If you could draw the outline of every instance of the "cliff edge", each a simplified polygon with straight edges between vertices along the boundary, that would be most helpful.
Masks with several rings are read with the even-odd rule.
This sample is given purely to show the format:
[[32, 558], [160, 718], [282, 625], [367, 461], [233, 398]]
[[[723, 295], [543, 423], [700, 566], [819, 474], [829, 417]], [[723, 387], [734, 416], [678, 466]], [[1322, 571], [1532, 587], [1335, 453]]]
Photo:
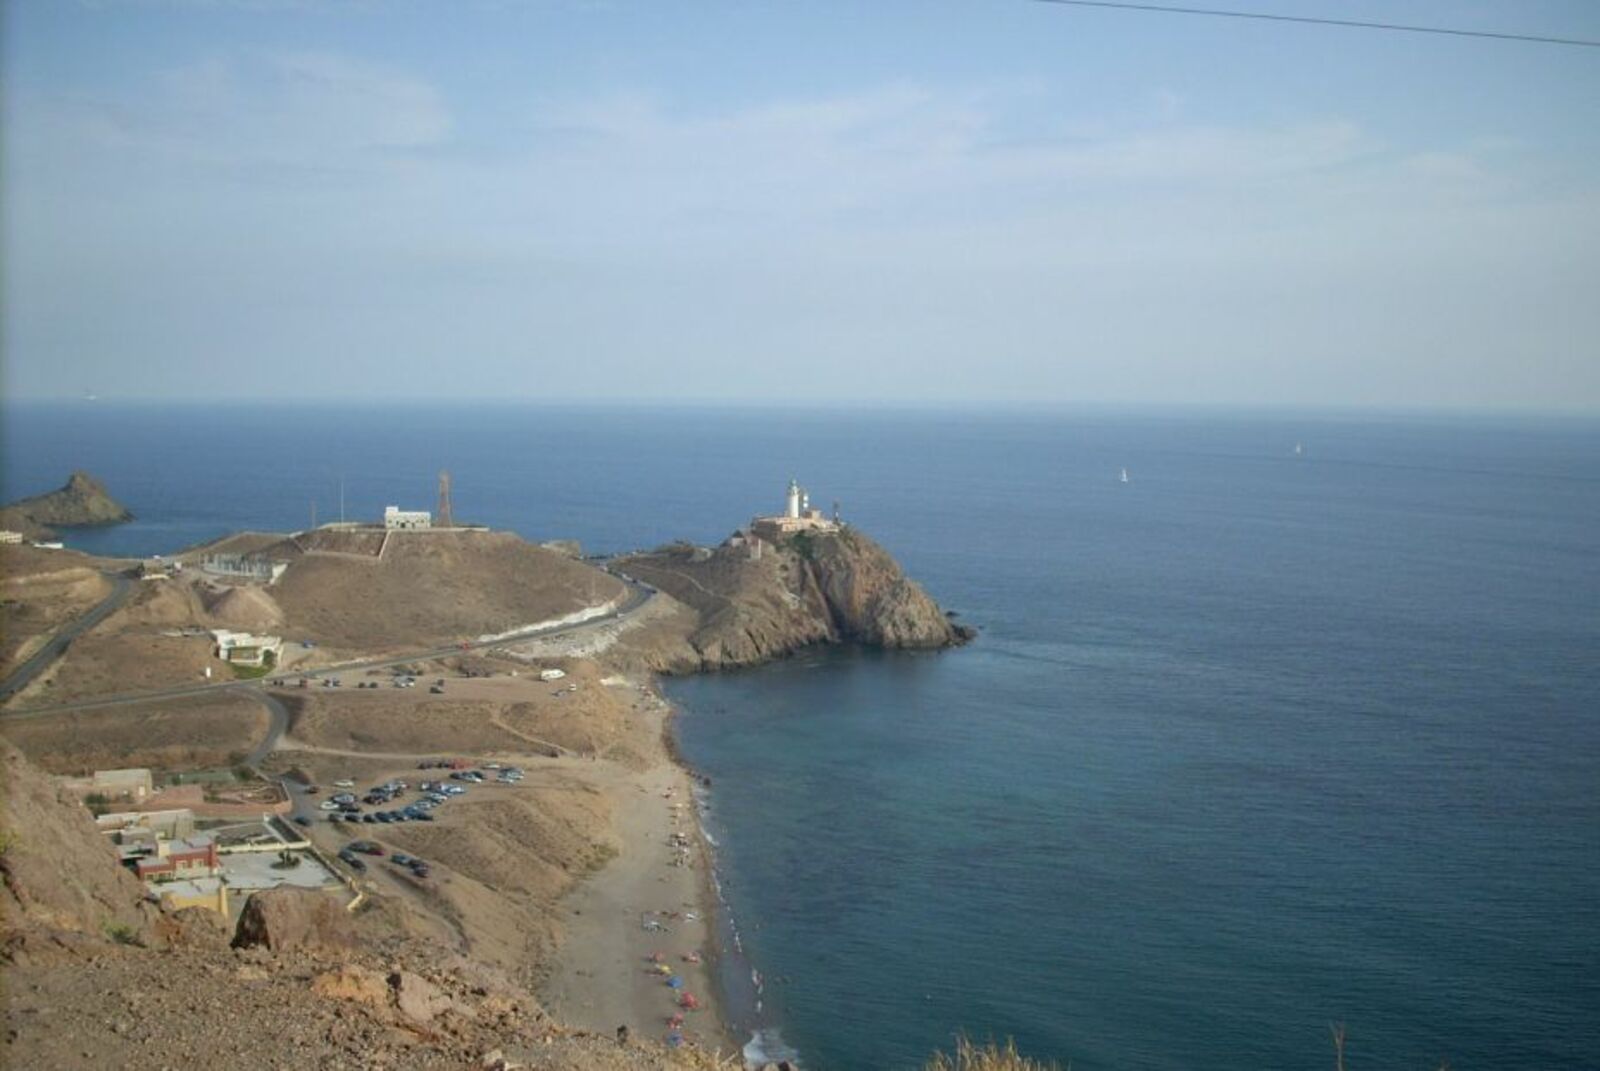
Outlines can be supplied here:
[[50, 538], [55, 528], [104, 526], [122, 523], [133, 519], [133, 514], [113, 499], [101, 483], [85, 472], [75, 471], [63, 487], [55, 491], [23, 499], [0, 508], [0, 528], [20, 532], [29, 539]]
[[29, 939], [63, 947], [110, 944], [113, 933], [136, 934], [145, 924], [146, 915], [138, 907], [143, 890], [135, 877], [119, 865], [115, 850], [98, 829], [88, 810], [32, 764], [10, 742], [0, 741], [0, 768], [4, 782], [4, 806], [0, 829], [0, 961], [13, 961]]
[[959, 645], [972, 637], [970, 629], [952, 623], [920, 586], [906, 576], [891, 554], [856, 528], [799, 532], [773, 542], [741, 532], [714, 549], [678, 543], [618, 560], [616, 568], [650, 584], [691, 608], [698, 617], [685, 649], [669, 657], [659, 668], [672, 673], [750, 665], [786, 655], [811, 644], [855, 642], [884, 648], [929, 649]]

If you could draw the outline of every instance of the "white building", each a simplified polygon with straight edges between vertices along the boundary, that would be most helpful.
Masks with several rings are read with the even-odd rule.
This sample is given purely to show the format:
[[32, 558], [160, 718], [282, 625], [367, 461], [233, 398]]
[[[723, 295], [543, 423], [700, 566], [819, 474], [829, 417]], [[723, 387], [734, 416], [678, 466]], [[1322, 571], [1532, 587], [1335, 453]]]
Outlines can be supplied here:
[[792, 478], [787, 491], [784, 512], [778, 516], [760, 517], [753, 519], [750, 528], [752, 535], [773, 540], [802, 531], [836, 531], [840, 526], [836, 521], [827, 519], [820, 510], [811, 507], [808, 492]]
[[288, 562], [268, 559], [251, 555], [221, 554], [208, 554], [202, 558], [201, 569], [208, 574], [229, 578], [270, 584], [279, 579], [288, 568]]
[[384, 518], [384, 528], [392, 530], [426, 529], [431, 527], [431, 513], [427, 511], [409, 511], [401, 510], [396, 506], [390, 505], [385, 507]]
[[211, 631], [216, 644], [216, 656], [231, 664], [249, 666], [262, 666], [267, 664], [269, 655], [274, 665], [281, 660], [283, 642], [281, 637], [255, 634], [220, 629]]
[[20, 544], [25, 540], [21, 532], [9, 530], [0, 530], [0, 544]]

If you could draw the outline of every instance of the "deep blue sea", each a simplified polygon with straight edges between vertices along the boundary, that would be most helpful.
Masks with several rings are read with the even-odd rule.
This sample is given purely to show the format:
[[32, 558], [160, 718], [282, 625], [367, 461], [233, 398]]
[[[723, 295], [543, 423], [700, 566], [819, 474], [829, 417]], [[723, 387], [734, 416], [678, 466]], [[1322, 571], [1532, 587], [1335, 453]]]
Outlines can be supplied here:
[[754, 671], [672, 682], [685, 754], [714, 781], [708, 804], [722, 881], [745, 956], [765, 977], [758, 1017], [749, 992], [734, 994], [741, 1018], [780, 1032], [812, 1068], [912, 1068], [961, 1027], [1077, 1068], [1331, 1068], [1330, 1021], [1346, 1024], [1350, 1069], [1600, 1068], [1600, 423], [1593, 420], [1080, 410], [979, 413], [369, 407], [118, 407], [78, 404], [5, 409], [3, 479], [6, 498], [55, 487], [74, 466], [96, 472], [141, 518], [125, 527], [71, 536], [72, 546], [125, 554], [169, 551], [240, 527], [288, 528], [337, 517], [341, 481], [347, 517], [375, 517], [385, 504], [431, 509], [438, 469], [453, 472], [456, 517], [607, 550], [722, 537], [754, 513], [775, 510], [791, 474], [888, 547], [937, 599], [983, 631], [971, 647], [932, 655], [820, 652]]

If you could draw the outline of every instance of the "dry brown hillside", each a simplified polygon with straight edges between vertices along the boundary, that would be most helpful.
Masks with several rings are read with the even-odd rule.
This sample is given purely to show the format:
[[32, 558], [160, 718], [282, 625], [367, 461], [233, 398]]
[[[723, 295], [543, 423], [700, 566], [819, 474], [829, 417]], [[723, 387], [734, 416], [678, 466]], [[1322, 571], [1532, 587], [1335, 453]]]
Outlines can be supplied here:
[[[0, 963], [5, 985], [0, 1066], [22, 1068], [345, 1068], [489, 1068], [514, 1066], [563, 1071], [584, 1069], [711, 1068], [710, 1056], [570, 1032], [548, 1019], [533, 994], [479, 956], [409, 936], [382, 907], [347, 914], [343, 896], [287, 888], [256, 895], [243, 914], [268, 926], [231, 948], [220, 920], [196, 908], [168, 914], [141, 902], [141, 886], [124, 870], [80, 803], [59, 794], [53, 782], [7, 745], [0, 744], [0, 769], [5, 781], [4, 821], [0, 828]], [[473, 849], [495, 853], [525, 850], [525, 826], [561, 837], [560, 824], [544, 804], [487, 824], [495, 840]], [[588, 844], [580, 836], [554, 857], [557, 884], [584, 866]]]
[[507, 631], [606, 602], [624, 594], [620, 582], [593, 567], [528, 543], [513, 534], [499, 532], [395, 533], [381, 559], [313, 553], [299, 555], [283, 578], [270, 589], [291, 634], [343, 649], [368, 649], [447, 642]]
[[112, 933], [136, 933], [144, 923], [137, 906], [141, 891], [138, 881], [118, 864], [114, 849], [99, 833], [89, 812], [74, 798], [58, 789], [54, 781], [27, 761], [13, 745], [0, 740], [0, 762], [4, 783], [4, 813], [0, 820], [0, 875], [5, 883], [0, 898], [1, 943], [7, 956], [15, 956], [23, 945], [41, 941], [73, 947], [85, 942], [92, 946], [107, 940]]
[[0, 734], [25, 752], [33, 762], [53, 773], [79, 775], [103, 768], [142, 766], [165, 770], [181, 770], [231, 765], [266, 736], [268, 723], [267, 711], [257, 699], [240, 694], [211, 694], [164, 701], [0, 720]]
[[110, 593], [111, 583], [100, 573], [95, 559], [70, 551], [43, 550], [23, 545], [0, 545], [0, 676], [9, 672], [34, 652], [56, 629], [93, 607]]

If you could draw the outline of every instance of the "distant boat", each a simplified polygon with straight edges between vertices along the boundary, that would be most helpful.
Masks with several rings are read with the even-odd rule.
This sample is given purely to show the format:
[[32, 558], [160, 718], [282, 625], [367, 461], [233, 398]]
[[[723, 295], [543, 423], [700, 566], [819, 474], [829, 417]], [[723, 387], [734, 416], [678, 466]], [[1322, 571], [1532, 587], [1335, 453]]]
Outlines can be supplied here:
[[1130, 482], [1128, 472], [1126, 468], [1122, 468], [1120, 475], [1120, 483], [1126, 484]]
[[1303, 456], [1304, 452], [1302, 444], [1297, 442], [1294, 448], [1294, 452], [1295, 456]]

